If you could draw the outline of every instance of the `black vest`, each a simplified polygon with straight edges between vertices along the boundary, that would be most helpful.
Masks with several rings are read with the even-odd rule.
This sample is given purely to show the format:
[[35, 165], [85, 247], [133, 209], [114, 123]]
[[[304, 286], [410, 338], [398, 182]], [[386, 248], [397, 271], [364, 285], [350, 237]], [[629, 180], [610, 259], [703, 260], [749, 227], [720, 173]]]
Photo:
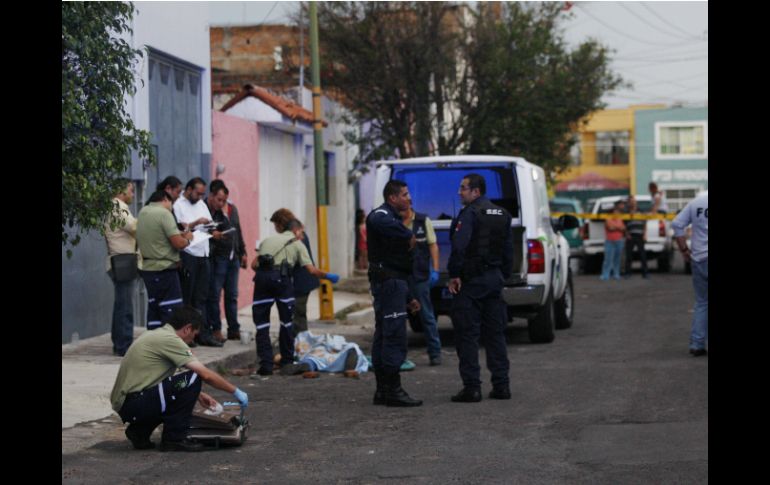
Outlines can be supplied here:
[[368, 259], [370, 264], [370, 270], [382, 269], [389, 272], [388, 277], [405, 277], [412, 274], [413, 268], [413, 263], [412, 252], [409, 247], [409, 239], [388, 237], [383, 235], [372, 223], [373, 210], [366, 219]]
[[501, 267], [503, 262], [503, 247], [509, 231], [512, 218], [506, 210], [492, 203], [487, 198], [473, 203], [466, 209], [473, 212], [475, 216], [472, 235], [463, 260], [462, 279], [467, 280], [480, 275], [486, 270]]
[[412, 230], [416, 239], [416, 245], [413, 252], [413, 275], [416, 281], [423, 281], [429, 279], [431, 263], [429, 247], [427, 240], [426, 215], [421, 213], [415, 212], [415, 216]]

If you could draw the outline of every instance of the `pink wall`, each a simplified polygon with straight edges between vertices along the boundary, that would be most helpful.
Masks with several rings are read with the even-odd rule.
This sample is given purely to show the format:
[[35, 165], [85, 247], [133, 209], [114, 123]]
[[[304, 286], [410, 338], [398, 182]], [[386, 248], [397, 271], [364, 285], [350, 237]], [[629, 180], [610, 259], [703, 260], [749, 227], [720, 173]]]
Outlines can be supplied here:
[[[259, 237], [259, 202], [258, 189], [259, 185], [258, 130], [256, 123], [228, 115], [218, 111], [213, 111], [211, 179], [217, 178], [216, 171], [218, 165], [222, 165], [226, 170], [218, 177], [223, 180], [229, 191], [229, 198], [238, 208], [243, 235], [250, 265], [255, 256], [255, 242]], [[251, 305], [253, 293], [253, 271], [249, 268], [239, 272], [239, 290], [238, 305], [239, 309]], [[249, 322], [240, 321], [248, 327]]]

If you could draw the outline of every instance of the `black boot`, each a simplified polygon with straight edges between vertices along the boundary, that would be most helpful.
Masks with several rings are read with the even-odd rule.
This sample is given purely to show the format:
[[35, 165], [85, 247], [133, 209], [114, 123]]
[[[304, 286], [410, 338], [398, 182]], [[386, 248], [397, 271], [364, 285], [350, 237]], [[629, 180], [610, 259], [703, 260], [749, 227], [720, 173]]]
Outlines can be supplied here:
[[400, 374], [397, 372], [393, 374], [384, 374], [386, 387], [385, 390], [385, 404], [390, 407], [415, 407], [421, 405], [423, 401], [412, 399], [401, 386]]
[[225, 344], [214, 338], [211, 330], [207, 328], [201, 327], [201, 330], [195, 338], [195, 342], [199, 345], [204, 346], [217, 347], [221, 347]]
[[386, 388], [384, 375], [382, 371], [375, 369], [375, 373], [377, 388], [374, 395], [373, 402], [374, 405], [386, 405], [385, 393], [386, 395]]

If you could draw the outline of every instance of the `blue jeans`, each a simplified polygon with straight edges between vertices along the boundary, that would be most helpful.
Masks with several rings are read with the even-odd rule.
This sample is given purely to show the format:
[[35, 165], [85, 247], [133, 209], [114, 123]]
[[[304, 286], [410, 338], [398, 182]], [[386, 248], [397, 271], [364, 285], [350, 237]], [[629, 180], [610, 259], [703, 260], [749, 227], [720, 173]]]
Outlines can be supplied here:
[[214, 331], [222, 330], [221, 317], [219, 302], [221, 293], [224, 288], [224, 302], [225, 314], [228, 326], [228, 332], [238, 332], [240, 327], [237, 317], [238, 313], [238, 280], [240, 265], [240, 260], [235, 257], [230, 261], [225, 257], [213, 257], [211, 261], [211, 270], [209, 292], [207, 302], [207, 319], [209, 327]]
[[107, 271], [113, 282], [115, 290], [115, 296], [113, 309], [111, 335], [113, 346], [113, 352], [123, 356], [133, 341], [133, 297], [135, 280], [123, 282], [116, 282], [112, 276], [112, 271]]
[[605, 250], [601, 277], [602, 281], [611, 278], [613, 271], [616, 279], [620, 279], [620, 266], [621, 256], [624, 246], [624, 240], [621, 239], [616, 241], [605, 240]]
[[441, 351], [441, 343], [437, 328], [437, 324], [430, 296], [430, 291], [429, 280], [417, 282], [410, 278], [410, 287], [412, 294], [419, 302], [421, 306], [420, 315], [424, 330], [426, 341], [427, 352], [430, 358], [435, 358], [440, 357]]
[[690, 339], [690, 349], [705, 349], [708, 338], [708, 260], [700, 262], [691, 261], [694, 291], [696, 299]]

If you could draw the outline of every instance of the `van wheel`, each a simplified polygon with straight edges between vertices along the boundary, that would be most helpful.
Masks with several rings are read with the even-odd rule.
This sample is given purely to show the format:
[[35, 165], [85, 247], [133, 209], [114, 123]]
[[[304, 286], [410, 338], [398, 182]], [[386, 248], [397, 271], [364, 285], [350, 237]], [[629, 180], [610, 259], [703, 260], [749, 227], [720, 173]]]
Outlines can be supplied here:
[[412, 331], [416, 333], [420, 333], [424, 332], [423, 323], [419, 314], [414, 314], [408, 313], [407, 316]]
[[573, 322], [574, 308], [574, 297], [572, 275], [571, 271], [568, 272], [567, 284], [563, 296], [555, 302], [555, 329], [566, 329], [571, 327]]
[[553, 294], [550, 290], [547, 299], [543, 307], [535, 318], [528, 320], [528, 331], [531, 343], [549, 343], [553, 341], [555, 336], [555, 316]]

